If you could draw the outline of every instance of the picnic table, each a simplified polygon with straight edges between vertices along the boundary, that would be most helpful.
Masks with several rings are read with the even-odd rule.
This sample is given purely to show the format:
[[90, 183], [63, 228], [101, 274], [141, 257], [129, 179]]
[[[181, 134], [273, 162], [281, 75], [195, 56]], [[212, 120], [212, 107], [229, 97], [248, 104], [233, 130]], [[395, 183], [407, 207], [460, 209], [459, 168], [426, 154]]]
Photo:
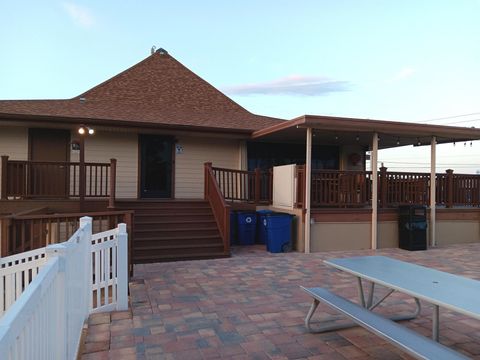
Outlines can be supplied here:
[[[413, 296], [417, 309], [411, 314], [390, 317], [394, 320], [404, 320], [413, 318], [419, 315], [421, 309], [419, 299], [433, 305], [432, 338], [437, 343], [439, 339], [440, 308], [448, 309], [480, 320], [480, 281], [456, 275], [383, 256], [364, 256], [358, 257], [329, 259], [323, 262], [328, 265], [353, 275], [357, 278], [357, 283], [361, 308], [357, 308], [355, 304], [322, 288], [303, 288], [314, 297], [314, 302], [305, 320], [306, 327], [313, 332], [310, 322], [320, 300], [338, 310], [360, 325], [382, 336], [388, 331], [387, 339], [399, 345], [395, 335], [405, 332], [397, 323], [390, 325], [390, 319], [383, 319], [371, 311], [387, 299], [394, 291]], [[334, 324], [321, 327], [318, 331], [328, 331], [352, 326], [352, 324]], [[385, 287], [389, 290], [376, 300], [374, 294], [377, 285]], [[419, 339], [410, 330], [408, 335], [414, 342]], [[365, 291], [363, 282], [366, 280], [369, 285], [369, 292]], [[408, 345], [399, 347], [409, 350], [411, 341], [405, 341]], [[377, 328], [387, 329], [377, 332]]]

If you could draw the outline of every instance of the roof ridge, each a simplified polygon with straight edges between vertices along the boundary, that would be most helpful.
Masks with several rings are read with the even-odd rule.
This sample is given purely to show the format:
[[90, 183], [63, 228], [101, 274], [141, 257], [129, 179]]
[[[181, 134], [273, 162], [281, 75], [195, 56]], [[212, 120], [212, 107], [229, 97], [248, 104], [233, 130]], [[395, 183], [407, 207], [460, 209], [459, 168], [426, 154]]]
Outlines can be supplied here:
[[236, 102], [234, 101], [229, 97], [214, 86], [209, 82], [198, 75], [180, 62], [175, 58], [174, 57], [169, 55], [173, 61], [174, 61], [190, 73], [195, 77], [197, 78], [208, 85], [223, 97], [236, 106], [237, 106], [243, 110], [250, 114], [255, 115]]
[[[157, 52], [154, 52], [154, 53], [137, 63], [136, 63], [124, 70], [96, 85], [82, 93], [68, 100], [74, 100], [82, 97], [86, 97], [85, 95], [94, 90], [96, 90], [110, 83], [122, 75], [139, 66], [144, 63], [153, 58], [153, 56], [157, 54]], [[171, 57], [168, 53], [164, 55]]]

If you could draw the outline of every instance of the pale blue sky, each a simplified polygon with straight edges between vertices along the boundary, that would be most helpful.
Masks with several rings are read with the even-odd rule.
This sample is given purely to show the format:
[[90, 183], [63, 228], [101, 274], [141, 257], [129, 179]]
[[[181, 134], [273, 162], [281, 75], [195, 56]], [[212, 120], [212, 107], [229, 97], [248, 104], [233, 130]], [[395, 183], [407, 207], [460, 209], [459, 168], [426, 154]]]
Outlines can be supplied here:
[[[70, 98], [76, 95], [149, 56], [151, 45], [165, 48], [178, 60], [252, 112], [289, 119], [306, 113], [406, 121], [422, 121], [435, 118], [450, 117], [430, 123], [448, 124], [460, 121], [459, 126], [480, 126], [479, 86], [480, 82], [480, 0], [353, 1], [224, 1], [27, 1], [17, 0], [13, 2], [1, 1], [0, 9], [0, 99]], [[480, 169], [480, 144], [474, 143], [472, 147], [461, 144], [441, 146], [439, 150], [439, 170], [457, 164], [456, 168], [470, 172]], [[390, 167], [407, 166], [417, 170], [428, 158], [428, 150], [410, 150], [406, 151], [385, 152], [380, 156]], [[451, 118], [451, 116], [474, 113], [474, 115]]]

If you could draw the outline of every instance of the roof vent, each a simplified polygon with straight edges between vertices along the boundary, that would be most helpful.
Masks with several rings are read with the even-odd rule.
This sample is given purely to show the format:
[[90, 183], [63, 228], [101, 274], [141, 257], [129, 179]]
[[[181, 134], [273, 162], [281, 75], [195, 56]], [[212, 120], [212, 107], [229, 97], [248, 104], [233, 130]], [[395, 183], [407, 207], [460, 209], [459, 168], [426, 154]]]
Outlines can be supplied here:
[[80, 97], [79, 99], [81, 103], [84, 103], [86, 100], [86, 98], [84, 97]]
[[168, 53], [165, 49], [161, 48], [160, 48], [157, 50], [155, 51], [161, 55], [167, 55]]

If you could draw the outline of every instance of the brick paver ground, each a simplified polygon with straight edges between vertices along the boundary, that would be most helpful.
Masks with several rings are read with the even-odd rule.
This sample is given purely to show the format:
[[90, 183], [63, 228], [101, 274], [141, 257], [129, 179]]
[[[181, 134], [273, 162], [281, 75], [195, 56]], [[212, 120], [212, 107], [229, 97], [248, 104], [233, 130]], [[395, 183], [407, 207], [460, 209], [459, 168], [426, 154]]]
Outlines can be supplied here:
[[[389, 256], [480, 280], [480, 243], [410, 252], [394, 248], [375, 252], [369, 250], [307, 254], [296, 253], [270, 254], [257, 246], [234, 249], [232, 258], [225, 259], [137, 265], [130, 289], [130, 311], [91, 315], [83, 349], [82, 359], [310, 359], [409, 359], [404, 353], [362, 328], [354, 328], [322, 334], [311, 334], [306, 331], [303, 322], [311, 301], [298, 285], [327, 287], [339, 294], [357, 300], [356, 280], [351, 276], [323, 265], [322, 260], [326, 258], [377, 254]], [[441, 309], [441, 342], [471, 357], [480, 359], [480, 321]], [[422, 302], [422, 314], [416, 319], [402, 323], [428, 337], [431, 333], [431, 306]], [[390, 299], [387, 306], [382, 306], [379, 312], [408, 311], [414, 309], [412, 299], [396, 293]], [[317, 311], [317, 319], [335, 314], [322, 304]]]

